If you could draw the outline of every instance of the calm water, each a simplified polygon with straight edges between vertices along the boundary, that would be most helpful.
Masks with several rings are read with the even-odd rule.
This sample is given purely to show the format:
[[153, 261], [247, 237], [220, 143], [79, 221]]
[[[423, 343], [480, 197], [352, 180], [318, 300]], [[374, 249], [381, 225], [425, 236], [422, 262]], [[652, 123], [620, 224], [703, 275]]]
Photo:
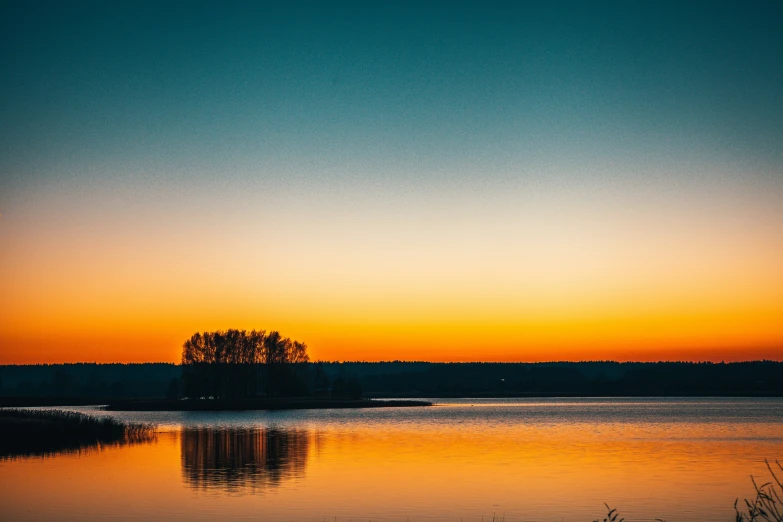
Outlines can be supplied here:
[[104, 412], [89, 407], [70, 409], [158, 424], [157, 440], [144, 444], [88, 450], [81, 453], [0, 461], [0, 518], [9, 520], [212, 519], [309, 520], [490, 520], [495, 514], [509, 521], [591, 521], [604, 515], [603, 501], [617, 507], [627, 519], [650, 520], [659, 517], [670, 521], [733, 520], [734, 499], [752, 496], [751, 474], [767, 479], [764, 458], [783, 460], [783, 399], [573, 399], [485, 400], [441, 400], [432, 408], [209, 413], [181, 412], [142, 413]]

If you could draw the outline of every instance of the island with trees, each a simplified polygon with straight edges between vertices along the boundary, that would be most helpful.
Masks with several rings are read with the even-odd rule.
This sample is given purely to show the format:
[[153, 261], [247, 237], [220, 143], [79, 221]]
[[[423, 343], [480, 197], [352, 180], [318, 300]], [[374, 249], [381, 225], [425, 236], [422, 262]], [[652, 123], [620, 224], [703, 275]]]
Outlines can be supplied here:
[[187, 410], [258, 410], [430, 406], [431, 402], [412, 400], [375, 400], [363, 398], [358, 381], [354, 378], [339, 378], [330, 383], [318, 370], [312, 371], [306, 344], [283, 336], [278, 331], [230, 330], [196, 333], [183, 344], [181, 386], [179, 382], [173, 383], [167, 399], [117, 401], [107, 406], [108, 410], [160, 411]]

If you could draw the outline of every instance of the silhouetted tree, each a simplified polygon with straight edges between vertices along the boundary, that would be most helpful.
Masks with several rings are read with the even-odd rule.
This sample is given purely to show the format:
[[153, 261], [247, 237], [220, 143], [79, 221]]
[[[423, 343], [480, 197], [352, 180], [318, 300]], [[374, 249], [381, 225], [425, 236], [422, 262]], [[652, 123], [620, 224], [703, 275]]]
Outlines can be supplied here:
[[193, 397], [242, 397], [255, 396], [261, 388], [258, 381], [265, 381], [266, 394], [270, 396], [291, 391], [297, 387], [289, 385], [298, 375], [297, 367], [309, 360], [306, 344], [281, 337], [280, 332], [251, 331], [231, 329], [223, 331], [196, 333], [183, 344], [182, 361], [186, 395]]

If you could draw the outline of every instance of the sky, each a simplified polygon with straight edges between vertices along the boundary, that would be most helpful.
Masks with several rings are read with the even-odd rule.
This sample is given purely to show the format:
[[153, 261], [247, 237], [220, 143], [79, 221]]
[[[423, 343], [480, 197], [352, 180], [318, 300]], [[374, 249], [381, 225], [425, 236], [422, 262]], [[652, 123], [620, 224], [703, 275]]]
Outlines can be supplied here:
[[542, 361], [563, 360], [783, 360], [783, 5], [778, 2], [279, 2], [1, 2], [0, 11], [0, 363], [179, 361], [183, 341], [196, 331], [232, 328], [275, 330], [306, 343], [315, 360]]

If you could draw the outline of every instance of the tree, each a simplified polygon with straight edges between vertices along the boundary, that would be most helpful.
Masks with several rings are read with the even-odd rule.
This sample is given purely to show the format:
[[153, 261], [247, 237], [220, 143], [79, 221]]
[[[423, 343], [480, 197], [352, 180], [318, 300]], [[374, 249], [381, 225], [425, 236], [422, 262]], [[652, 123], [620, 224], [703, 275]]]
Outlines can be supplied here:
[[261, 388], [260, 381], [265, 381], [266, 396], [279, 394], [294, 393], [302, 387], [295, 384], [301, 372], [298, 368], [309, 361], [306, 344], [283, 337], [279, 332], [251, 331], [230, 329], [223, 331], [196, 333], [183, 343], [182, 362], [186, 395], [194, 398], [210, 396], [215, 397], [245, 397], [257, 395]]

